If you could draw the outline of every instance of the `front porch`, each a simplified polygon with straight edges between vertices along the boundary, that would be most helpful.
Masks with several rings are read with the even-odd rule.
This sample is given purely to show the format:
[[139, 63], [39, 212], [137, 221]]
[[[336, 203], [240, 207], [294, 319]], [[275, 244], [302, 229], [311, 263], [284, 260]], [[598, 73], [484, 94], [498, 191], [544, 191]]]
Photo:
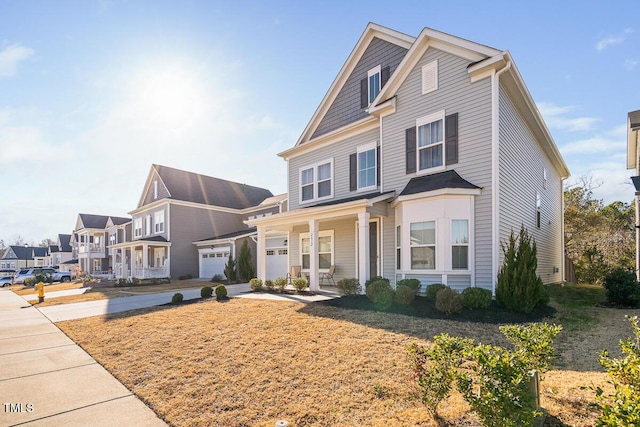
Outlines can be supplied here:
[[111, 255], [110, 256], [114, 279], [129, 279], [136, 278], [140, 279], [159, 278], [170, 278], [170, 242], [151, 240], [136, 240], [136, 241], [117, 244], [109, 247]]

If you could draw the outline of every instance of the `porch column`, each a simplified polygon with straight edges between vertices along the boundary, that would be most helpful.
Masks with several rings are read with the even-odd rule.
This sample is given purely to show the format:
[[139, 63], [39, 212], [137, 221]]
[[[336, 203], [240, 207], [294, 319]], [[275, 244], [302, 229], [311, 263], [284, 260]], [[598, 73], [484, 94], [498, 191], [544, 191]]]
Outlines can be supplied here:
[[171, 278], [170, 259], [171, 261], [170, 250], [171, 246], [167, 246], [166, 249], [166, 256], [164, 265], [164, 269], [166, 277]]
[[143, 261], [142, 265], [143, 271], [142, 278], [146, 278], [148, 267], [148, 244], [144, 243], [143, 246], [143, 254], [142, 252], [143, 258], [142, 262]]
[[369, 229], [370, 214], [367, 212], [360, 212], [358, 215], [358, 279], [362, 289], [362, 294], [366, 293], [365, 284], [369, 277], [370, 248]]
[[309, 223], [310, 255], [310, 262], [309, 289], [312, 291], [319, 291], [319, 270], [318, 272], [319, 263], [318, 256], [319, 258], [318, 249], [318, 242], [319, 224], [318, 220], [310, 220]]
[[266, 266], [265, 233], [265, 228], [258, 226], [257, 229], [257, 236], [256, 249], [257, 253], [256, 258], [256, 266], [257, 270], [256, 273], [256, 277], [264, 281], [267, 279], [266, 274]]

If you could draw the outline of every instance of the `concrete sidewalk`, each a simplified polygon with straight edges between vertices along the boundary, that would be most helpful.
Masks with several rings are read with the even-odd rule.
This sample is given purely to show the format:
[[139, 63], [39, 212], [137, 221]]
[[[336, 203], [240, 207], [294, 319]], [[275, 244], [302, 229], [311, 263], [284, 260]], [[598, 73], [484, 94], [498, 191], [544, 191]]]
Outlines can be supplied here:
[[0, 426], [28, 425], [101, 426], [126, 425], [166, 426], [166, 424], [90, 356], [72, 341], [35, 308], [19, 296], [8, 290], [0, 289], [0, 406]]
[[[46, 287], [45, 288], [45, 297], [48, 298], [65, 297], [63, 296], [79, 295], [83, 294], [92, 289], [91, 287], [83, 288], [73, 289], [58, 291], [47, 292]], [[24, 295], [21, 297], [28, 301], [34, 301], [38, 300], [38, 294], [30, 294], [28, 295]]]

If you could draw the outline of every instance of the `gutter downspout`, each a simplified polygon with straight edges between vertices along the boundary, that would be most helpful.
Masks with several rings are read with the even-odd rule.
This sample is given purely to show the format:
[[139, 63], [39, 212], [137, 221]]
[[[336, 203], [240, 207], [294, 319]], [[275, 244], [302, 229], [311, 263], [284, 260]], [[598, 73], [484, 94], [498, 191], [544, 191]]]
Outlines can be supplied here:
[[511, 61], [507, 58], [507, 64], [501, 69], [491, 75], [492, 95], [492, 207], [492, 259], [491, 263], [492, 279], [492, 293], [495, 297], [496, 289], [496, 284], [498, 269], [499, 251], [499, 87], [499, 77], [505, 72], [511, 68]]

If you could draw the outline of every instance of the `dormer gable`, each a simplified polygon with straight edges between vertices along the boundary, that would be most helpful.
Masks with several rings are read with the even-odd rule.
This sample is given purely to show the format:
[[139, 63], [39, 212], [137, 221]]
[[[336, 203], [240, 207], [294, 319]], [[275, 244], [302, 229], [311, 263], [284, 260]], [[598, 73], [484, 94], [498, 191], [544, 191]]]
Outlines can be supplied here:
[[158, 165], [152, 164], [151, 168], [138, 204], [138, 208], [164, 198], [171, 198], [171, 194], [164, 182], [158, 171]]

